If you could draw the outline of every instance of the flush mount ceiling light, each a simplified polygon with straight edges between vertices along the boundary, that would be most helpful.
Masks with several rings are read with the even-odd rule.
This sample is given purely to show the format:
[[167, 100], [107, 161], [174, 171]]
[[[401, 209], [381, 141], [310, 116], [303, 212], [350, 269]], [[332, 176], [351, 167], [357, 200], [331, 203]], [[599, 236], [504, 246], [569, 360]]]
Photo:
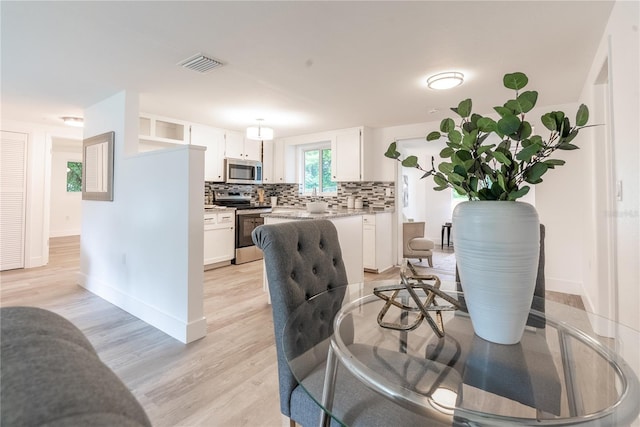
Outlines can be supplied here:
[[437, 90], [443, 90], [452, 88], [458, 86], [462, 84], [464, 80], [464, 74], [457, 72], [442, 72], [444, 73], [439, 73], [432, 76], [427, 79], [427, 83], [429, 88]]
[[65, 125], [76, 127], [83, 127], [83, 118], [77, 117], [61, 117]]
[[261, 127], [261, 123], [264, 119], [257, 119], [259, 125], [257, 126], [248, 127], [246, 131], [246, 138], [253, 140], [273, 140], [273, 129], [266, 127]]

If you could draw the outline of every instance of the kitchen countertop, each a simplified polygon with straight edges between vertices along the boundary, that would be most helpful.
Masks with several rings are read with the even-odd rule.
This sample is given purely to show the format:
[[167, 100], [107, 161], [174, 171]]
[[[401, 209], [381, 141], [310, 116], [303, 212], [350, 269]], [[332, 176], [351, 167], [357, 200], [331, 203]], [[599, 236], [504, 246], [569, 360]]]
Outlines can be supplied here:
[[306, 209], [293, 207], [280, 206], [273, 208], [273, 212], [261, 214], [261, 217], [272, 218], [299, 219], [312, 219], [333, 218], [360, 215], [364, 215], [384, 213], [390, 213], [394, 212], [394, 208], [373, 208], [357, 209], [335, 208], [328, 208], [324, 213], [309, 213]]

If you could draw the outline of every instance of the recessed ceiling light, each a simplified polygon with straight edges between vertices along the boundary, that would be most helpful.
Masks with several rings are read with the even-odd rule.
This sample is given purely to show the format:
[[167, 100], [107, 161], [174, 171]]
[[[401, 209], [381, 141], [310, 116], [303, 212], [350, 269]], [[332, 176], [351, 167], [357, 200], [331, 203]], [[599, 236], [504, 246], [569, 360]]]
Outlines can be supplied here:
[[452, 88], [458, 86], [462, 84], [464, 80], [464, 74], [457, 72], [442, 72], [429, 77], [427, 80], [428, 87], [432, 89], [439, 90], [443, 90]]
[[83, 127], [83, 118], [77, 117], [72, 117], [66, 116], [68, 117], [61, 117], [65, 125], [76, 127]]

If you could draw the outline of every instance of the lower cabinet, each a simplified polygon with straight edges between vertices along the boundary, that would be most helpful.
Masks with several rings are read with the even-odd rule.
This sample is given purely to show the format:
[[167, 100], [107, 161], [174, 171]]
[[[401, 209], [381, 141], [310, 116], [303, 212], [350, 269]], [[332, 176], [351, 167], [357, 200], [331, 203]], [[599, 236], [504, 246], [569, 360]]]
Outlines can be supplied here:
[[392, 247], [392, 213], [380, 213], [374, 214], [363, 215], [363, 264], [364, 270], [376, 273], [385, 271], [393, 266]]
[[235, 255], [235, 211], [219, 213], [205, 213], [204, 228], [204, 263], [205, 269], [217, 268], [221, 266], [228, 265]]

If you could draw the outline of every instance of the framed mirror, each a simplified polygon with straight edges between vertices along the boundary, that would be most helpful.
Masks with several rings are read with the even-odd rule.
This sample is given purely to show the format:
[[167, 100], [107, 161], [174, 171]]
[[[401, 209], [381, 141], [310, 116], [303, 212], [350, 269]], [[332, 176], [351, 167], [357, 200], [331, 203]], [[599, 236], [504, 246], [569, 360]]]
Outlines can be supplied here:
[[83, 140], [83, 156], [82, 183], [82, 200], [113, 201], [113, 174], [114, 152], [114, 140], [115, 132], [112, 131]]

